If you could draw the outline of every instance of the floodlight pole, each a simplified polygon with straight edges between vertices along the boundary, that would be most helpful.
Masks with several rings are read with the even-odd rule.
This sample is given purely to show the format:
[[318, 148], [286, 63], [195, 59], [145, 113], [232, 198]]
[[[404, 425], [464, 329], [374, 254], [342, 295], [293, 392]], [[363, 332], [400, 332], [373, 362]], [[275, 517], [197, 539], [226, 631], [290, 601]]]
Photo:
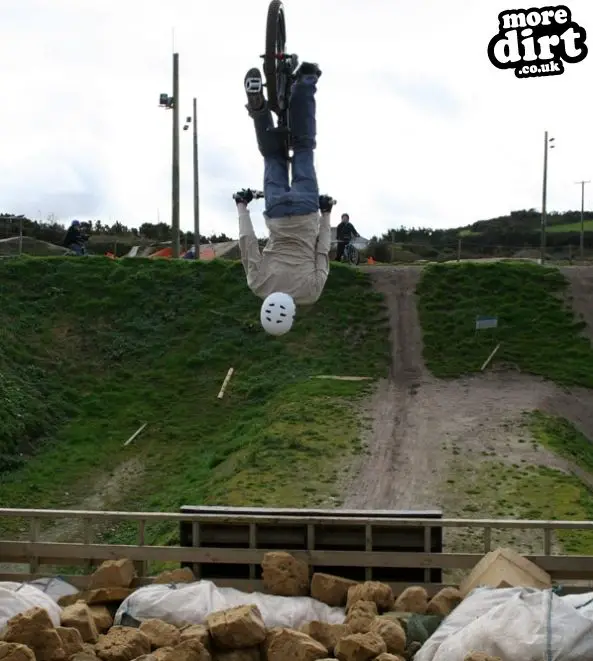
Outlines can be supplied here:
[[547, 181], [548, 159], [548, 150], [555, 147], [549, 143], [554, 141], [554, 138], [548, 138], [548, 131], [545, 131], [544, 142], [544, 159], [543, 176], [542, 199], [541, 228], [541, 236], [540, 263], [543, 265], [545, 261], [546, 243], [546, 230], [547, 212], [546, 208], [547, 200]]
[[590, 181], [578, 181], [577, 184], [581, 185], [581, 216], [580, 220], [581, 224], [580, 233], [580, 258], [583, 259], [584, 257], [584, 236], [585, 232], [584, 225], [584, 192], [585, 184], [590, 183]]

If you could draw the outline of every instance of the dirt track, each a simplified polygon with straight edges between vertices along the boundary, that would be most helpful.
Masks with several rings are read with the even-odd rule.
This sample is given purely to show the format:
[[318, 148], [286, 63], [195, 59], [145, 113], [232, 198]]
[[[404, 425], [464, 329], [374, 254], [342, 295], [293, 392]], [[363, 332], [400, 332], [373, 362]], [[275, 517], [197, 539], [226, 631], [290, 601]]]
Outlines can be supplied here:
[[[449, 466], [454, 453], [479, 463], [485, 452], [496, 453], [497, 459], [515, 463], [525, 461], [566, 471], [577, 468], [541, 448], [535, 453], [530, 444], [522, 444], [519, 439], [524, 434], [521, 421], [523, 412], [540, 409], [566, 418], [593, 440], [593, 391], [582, 389], [565, 390], [541, 379], [527, 375], [491, 371], [484, 374], [447, 381], [436, 379], [427, 372], [422, 357], [422, 337], [416, 309], [415, 288], [421, 273], [419, 268], [402, 267], [384, 268], [371, 270], [376, 289], [386, 296], [391, 323], [392, 361], [390, 378], [379, 384], [365, 413], [375, 421], [366, 439], [369, 454], [354, 469], [350, 483], [345, 490], [344, 508], [365, 509], [375, 508], [403, 510], [410, 509], [443, 508], [447, 516], [461, 516], [468, 497], [464, 493], [446, 488]], [[587, 292], [593, 291], [593, 268], [586, 273], [566, 274], [571, 278], [575, 308], [586, 307], [593, 329], [593, 310], [588, 311]]]

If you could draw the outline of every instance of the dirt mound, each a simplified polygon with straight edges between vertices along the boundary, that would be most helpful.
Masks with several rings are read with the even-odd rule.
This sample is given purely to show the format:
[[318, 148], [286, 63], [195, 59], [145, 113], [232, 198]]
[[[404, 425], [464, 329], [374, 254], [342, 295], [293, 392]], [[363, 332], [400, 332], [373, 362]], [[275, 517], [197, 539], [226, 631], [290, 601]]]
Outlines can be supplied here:
[[576, 314], [582, 317], [587, 325], [586, 334], [593, 341], [593, 267], [589, 266], [574, 266], [561, 268], [560, 270], [569, 282], [569, 288], [568, 293], [571, 298], [570, 302]]
[[[416, 310], [415, 289], [421, 274], [420, 268], [384, 268], [371, 270], [375, 288], [385, 296], [389, 311], [393, 360], [390, 378], [380, 383], [368, 404], [366, 414], [375, 421], [366, 439], [369, 452], [355, 469], [352, 481], [346, 489], [344, 507], [364, 509], [408, 509], [443, 508], [447, 517], [463, 516], [469, 496], [456, 486], [451, 486], [449, 465], [458, 455], [478, 466], [486, 455], [495, 456], [509, 465], [528, 463], [575, 473], [579, 468], [541, 448], [536, 451], [522, 439], [521, 422], [524, 412], [537, 409], [566, 418], [589, 438], [593, 438], [593, 392], [585, 389], [564, 389], [542, 379], [517, 373], [492, 372], [448, 381], [434, 378], [427, 372], [422, 357], [422, 334]], [[589, 288], [593, 286], [593, 268], [573, 277], [573, 295], [578, 307], [585, 304]], [[593, 310], [587, 310], [590, 321], [593, 326]]]

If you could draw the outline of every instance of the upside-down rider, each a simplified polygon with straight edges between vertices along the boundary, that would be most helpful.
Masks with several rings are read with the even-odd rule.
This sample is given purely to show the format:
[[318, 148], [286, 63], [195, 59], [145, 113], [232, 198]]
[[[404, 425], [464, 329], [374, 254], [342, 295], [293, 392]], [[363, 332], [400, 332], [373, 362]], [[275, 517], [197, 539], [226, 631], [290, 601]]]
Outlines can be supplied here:
[[293, 150], [292, 169], [292, 184], [289, 184], [289, 164], [283, 136], [275, 131], [271, 112], [264, 96], [261, 72], [255, 68], [247, 72], [244, 82], [247, 99], [247, 110], [254, 123], [258, 147], [264, 159], [264, 191], [265, 205], [264, 218], [269, 231], [269, 241], [261, 253], [247, 206], [254, 196], [250, 189], [245, 189], [235, 194], [239, 218], [239, 243], [248, 286], [261, 299], [276, 291], [289, 294], [297, 305], [311, 305], [319, 299], [329, 274], [330, 226], [330, 213], [335, 202], [330, 196], [320, 196], [314, 163], [314, 151], [316, 147], [316, 88], [321, 72], [316, 64], [303, 62], [296, 72], [291, 92], [290, 117]]

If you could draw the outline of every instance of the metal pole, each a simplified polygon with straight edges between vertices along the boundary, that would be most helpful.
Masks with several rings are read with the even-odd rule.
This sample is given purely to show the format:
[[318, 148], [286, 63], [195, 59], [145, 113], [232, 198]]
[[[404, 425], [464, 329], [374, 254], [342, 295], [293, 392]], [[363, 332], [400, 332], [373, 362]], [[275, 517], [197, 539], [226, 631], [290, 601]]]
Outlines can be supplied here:
[[173, 143], [172, 152], [172, 234], [173, 244], [172, 246], [173, 258], [179, 258], [180, 252], [180, 180], [179, 147], [179, 54], [174, 52], [173, 57], [173, 132], [172, 139]]
[[590, 181], [581, 181], [575, 183], [581, 185], [581, 218], [580, 241], [580, 258], [583, 259], [584, 257], [584, 236], [585, 232], [584, 227], [584, 192], [585, 184], [590, 183]]
[[195, 246], [195, 258], [196, 260], [200, 259], [200, 241], [199, 186], [198, 148], [197, 115], [197, 100], [194, 96], [193, 101], [193, 165], [194, 187], [194, 224]]
[[19, 255], [22, 255], [23, 249], [23, 219], [22, 215], [19, 219]]
[[547, 189], [547, 171], [548, 149], [548, 131], [545, 131], [544, 148], [544, 160], [543, 177], [542, 200], [541, 229], [541, 240], [540, 259], [540, 263], [544, 264], [545, 260], [546, 240], [546, 211]]

